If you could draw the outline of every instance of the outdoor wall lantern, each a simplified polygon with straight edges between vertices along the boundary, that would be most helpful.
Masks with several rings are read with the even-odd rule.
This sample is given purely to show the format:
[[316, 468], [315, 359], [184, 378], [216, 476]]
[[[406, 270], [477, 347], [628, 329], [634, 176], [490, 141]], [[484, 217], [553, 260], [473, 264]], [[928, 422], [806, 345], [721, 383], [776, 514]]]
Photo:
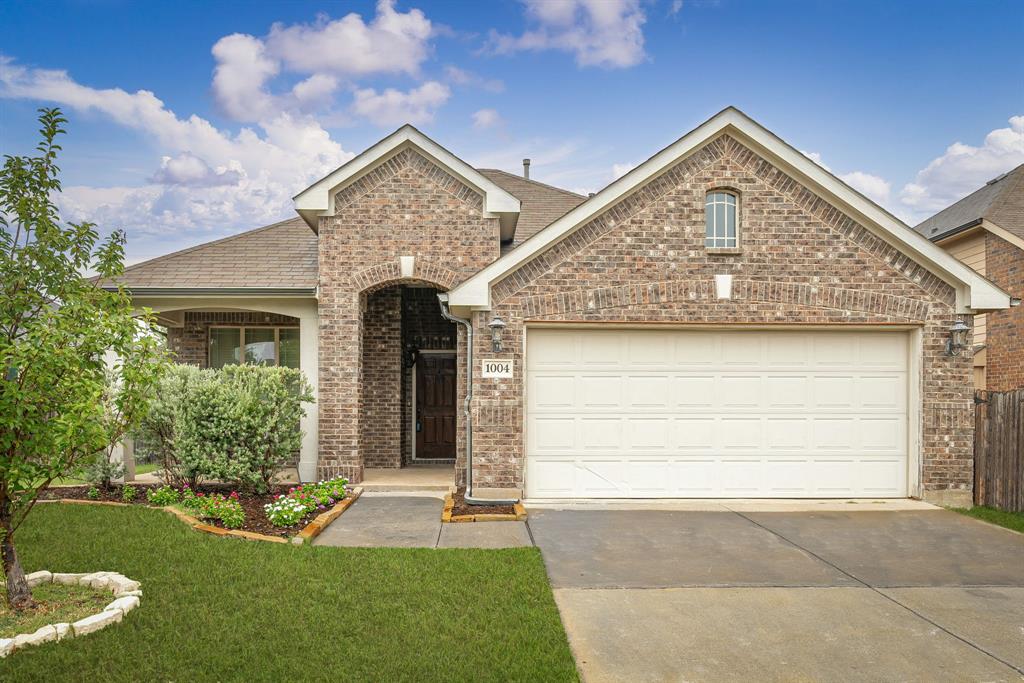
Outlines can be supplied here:
[[958, 356], [962, 352], [966, 345], [967, 334], [970, 329], [963, 321], [958, 319], [953, 324], [949, 330], [949, 338], [946, 343], [945, 353], [949, 356]]
[[503, 350], [502, 343], [502, 334], [507, 325], [501, 318], [496, 316], [492, 320], [489, 324], [491, 332], [492, 352], [499, 353]]

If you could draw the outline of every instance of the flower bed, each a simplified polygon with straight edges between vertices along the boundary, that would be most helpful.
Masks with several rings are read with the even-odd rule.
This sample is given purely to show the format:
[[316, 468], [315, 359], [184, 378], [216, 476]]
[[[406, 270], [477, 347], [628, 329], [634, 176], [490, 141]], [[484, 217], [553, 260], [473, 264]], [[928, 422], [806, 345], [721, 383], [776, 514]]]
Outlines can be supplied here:
[[[279, 537], [293, 537], [310, 522], [337, 502], [351, 495], [347, 480], [339, 479], [297, 486], [277, 486], [266, 494], [252, 494], [235, 491], [224, 485], [208, 484], [192, 489], [186, 486], [181, 489], [158, 485], [116, 486], [104, 492], [84, 486], [50, 488], [43, 492], [41, 499], [69, 499], [124, 503], [157, 507], [173, 507], [207, 524], [225, 529], [238, 530]], [[135, 491], [126, 495], [127, 490]]]

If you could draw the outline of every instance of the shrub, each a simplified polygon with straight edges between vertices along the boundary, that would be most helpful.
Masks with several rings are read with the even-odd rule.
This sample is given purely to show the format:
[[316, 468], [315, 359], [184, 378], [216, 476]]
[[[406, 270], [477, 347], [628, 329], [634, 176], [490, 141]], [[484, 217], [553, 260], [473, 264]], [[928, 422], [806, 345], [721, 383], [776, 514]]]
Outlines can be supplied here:
[[281, 495], [275, 501], [264, 506], [265, 513], [269, 521], [276, 526], [283, 527], [291, 526], [297, 524], [307, 513], [306, 506], [297, 500]]
[[137, 495], [137, 491], [134, 486], [126, 485], [122, 489], [122, 501], [126, 503], [130, 503], [134, 501]]
[[198, 518], [219, 520], [228, 528], [238, 528], [242, 526], [245, 518], [244, 511], [239, 501], [237, 492], [232, 492], [228, 497], [221, 494], [211, 494], [207, 495], [202, 493], [195, 494], [191, 489], [186, 487], [182, 494], [181, 505]]
[[147, 491], [147, 499], [150, 504], [157, 506], [165, 506], [174, 504], [178, 502], [180, 497], [178, 491], [167, 484], [157, 489]]
[[161, 454], [168, 483], [195, 487], [204, 479], [215, 478], [231, 482], [246, 489], [264, 492], [295, 451], [301, 447], [302, 433], [299, 425], [304, 403], [313, 401], [310, 385], [300, 371], [291, 368], [245, 365], [230, 365], [218, 370], [204, 370], [178, 365], [165, 378], [156, 401], [139, 434]]
[[94, 486], [91, 486], [86, 493], [86, 497], [91, 500], [98, 500], [100, 497], [100, 493], [99, 489]]
[[104, 451], [96, 456], [95, 460], [88, 465], [83, 471], [84, 479], [94, 486], [106, 491], [110, 489], [113, 480], [121, 478], [124, 474], [124, 469], [122, 465], [111, 461]]

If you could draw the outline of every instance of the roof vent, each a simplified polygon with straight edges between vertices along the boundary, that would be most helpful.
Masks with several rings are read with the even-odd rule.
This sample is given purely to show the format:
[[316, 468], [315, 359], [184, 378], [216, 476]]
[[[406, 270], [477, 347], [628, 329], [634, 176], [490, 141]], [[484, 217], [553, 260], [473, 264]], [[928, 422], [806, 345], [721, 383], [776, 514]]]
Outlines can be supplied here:
[[526, 180], [530, 178], [530, 168], [531, 160], [528, 158], [523, 158], [523, 176]]
[[1002, 174], [991, 180], [986, 183], [986, 185], [992, 185], [998, 182], [1004, 178], [1010, 173], [1008, 172]]

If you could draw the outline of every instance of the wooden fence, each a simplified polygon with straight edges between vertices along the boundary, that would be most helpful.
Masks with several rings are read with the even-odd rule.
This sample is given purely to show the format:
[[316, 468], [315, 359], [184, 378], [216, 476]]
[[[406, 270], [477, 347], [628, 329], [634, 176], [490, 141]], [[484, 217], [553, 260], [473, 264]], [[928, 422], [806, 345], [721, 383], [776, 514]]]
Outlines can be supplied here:
[[1024, 388], [1006, 392], [976, 391], [975, 468], [974, 501], [976, 505], [983, 505], [1009, 511], [1024, 511]]

